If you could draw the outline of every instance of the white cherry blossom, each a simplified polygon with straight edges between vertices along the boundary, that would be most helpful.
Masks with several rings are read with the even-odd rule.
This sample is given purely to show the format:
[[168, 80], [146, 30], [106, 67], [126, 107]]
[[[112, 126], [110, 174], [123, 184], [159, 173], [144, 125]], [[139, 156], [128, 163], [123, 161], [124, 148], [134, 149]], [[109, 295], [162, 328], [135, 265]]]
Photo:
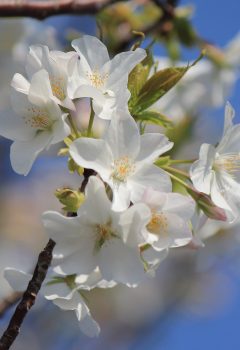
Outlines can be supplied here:
[[197, 190], [210, 195], [212, 200], [216, 205], [225, 210], [229, 221], [233, 221], [239, 216], [240, 202], [240, 124], [233, 125], [233, 120], [235, 112], [228, 102], [225, 109], [225, 121], [223, 135], [221, 140], [217, 146], [215, 147], [210, 144], [203, 144], [200, 149], [199, 159], [192, 164], [190, 172], [191, 179]]
[[77, 217], [66, 217], [56, 212], [47, 212], [43, 214], [43, 223], [50, 237], [57, 243], [54, 252], [54, 258], [53, 263], [57, 269], [58, 273], [69, 274], [89, 274], [98, 267], [103, 279], [107, 281], [113, 281], [126, 284], [133, 287], [145, 277], [144, 267], [140, 255], [139, 244], [145, 242], [140, 233], [143, 228], [149, 220], [150, 212], [148, 208], [143, 204], [136, 204], [123, 213], [114, 212], [111, 208], [111, 203], [106, 194], [104, 185], [100, 179], [92, 176], [89, 180], [86, 190], [86, 199], [83, 205], [79, 209]]
[[158, 157], [172, 148], [173, 144], [164, 135], [157, 133], [147, 133], [140, 135], [137, 125], [132, 117], [127, 115], [123, 118], [122, 113], [120, 119], [117, 115], [113, 118], [107, 131], [103, 139], [80, 138], [71, 144], [70, 149], [70, 154], [76, 163], [85, 168], [94, 169], [111, 188], [113, 192], [113, 210], [118, 211], [123, 211], [129, 206], [130, 202], [134, 203], [140, 200], [145, 189], [150, 186], [157, 190], [164, 192], [171, 192], [171, 182], [169, 176], [162, 169], [152, 164]]
[[144, 194], [142, 201], [144, 203], [151, 209], [151, 217], [144, 231], [144, 235], [146, 242], [150, 244], [155, 250], [160, 251], [170, 248], [187, 245], [192, 239], [192, 233], [190, 227], [190, 220], [194, 213], [195, 206], [193, 201], [190, 197], [175, 193], [163, 193], [149, 189]]
[[12, 94], [12, 105], [14, 112], [10, 114], [1, 114], [0, 119], [0, 133], [1, 135], [14, 141], [11, 147], [10, 154], [11, 163], [14, 171], [20, 174], [27, 175], [31, 168], [33, 163], [40, 152], [44, 149], [48, 149], [50, 145], [61, 141], [71, 133], [70, 128], [66, 122], [67, 114], [62, 113], [59, 107], [53, 100], [49, 99], [49, 87], [48, 82], [45, 78], [44, 72], [40, 71], [33, 75], [31, 84], [25, 84], [28, 89], [28, 94], [22, 93], [13, 89]]
[[[93, 337], [98, 335], [100, 331], [100, 327], [92, 317], [89, 309], [82, 294], [85, 291], [94, 288], [96, 284], [89, 285], [87, 278], [82, 278], [82, 283], [77, 283], [75, 278], [71, 276], [58, 276], [52, 271], [50, 275], [44, 282], [40, 292], [46, 299], [52, 301], [57, 306], [63, 310], [70, 310], [74, 311], [79, 322], [79, 326], [82, 332], [88, 336]], [[14, 268], [6, 268], [4, 272], [5, 277], [12, 289], [18, 292], [23, 292], [27, 289], [28, 284], [32, 277], [32, 275]], [[72, 289], [71, 283], [74, 287]]]
[[80, 58], [78, 67], [75, 66], [75, 72], [73, 76], [79, 78], [72, 81], [72, 88], [73, 90], [75, 85], [75, 98], [86, 97], [91, 97], [93, 100], [93, 108], [95, 112], [100, 118], [107, 119], [111, 119], [115, 109], [120, 102], [118, 102], [119, 96], [121, 96], [121, 108], [127, 106], [128, 99], [130, 98], [130, 94], [127, 88], [128, 76], [132, 69], [145, 58], [146, 54], [145, 50], [139, 48], [134, 51], [123, 52], [110, 59], [106, 46], [99, 40], [95, 37], [84, 35], [84, 36], [73, 41], [72, 45], [79, 55]]
[[45, 69], [48, 73], [53, 96], [53, 97], [58, 104], [68, 109], [75, 110], [74, 104], [72, 100], [74, 91], [71, 88], [72, 84], [71, 82], [74, 78], [73, 74], [75, 65], [77, 64], [78, 59], [78, 55], [74, 52], [50, 51], [47, 46], [39, 46], [31, 46], [27, 60], [26, 69], [28, 77], [31, 78], [33, 74], [42, 69]]
[[47, 80], [50, 87], [49, 93], [49, 97], [61, 106], [71, 110], [75, 110], [75, 106], [72, 100], [73, 94], [70, 83], [71, 79], [75, 79], [72, 76], [74, 69], [74, 65], [77, 64], [77, 54], [74, 52], [65, 53], [60, 51], [49, 51], [48, 47], [43, 45], [36, 46], [31, 46], [27, 58], [26, 69], [28, 80], [27, 80], [20, 74], [16, 73], [13, 79], [12, 84], [16, 90], [20, 91], [23, 93], [28, 94], [29, 91], [27, 81], [31, 82], [31, 80], [34, 74], [40, 71], [45, 72], [44, 77]]

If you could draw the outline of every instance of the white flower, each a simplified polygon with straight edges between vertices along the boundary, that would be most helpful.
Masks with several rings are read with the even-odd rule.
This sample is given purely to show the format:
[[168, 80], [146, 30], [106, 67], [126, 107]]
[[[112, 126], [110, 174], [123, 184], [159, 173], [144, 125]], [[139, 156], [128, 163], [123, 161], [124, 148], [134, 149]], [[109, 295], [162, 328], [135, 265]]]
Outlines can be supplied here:
[[189, 197], [176, 193], [162, 193], [148, 188], [141, 201], [150, 207], [151, 213], [151, 217], [146, 227], [143, 232], [146, 242], [150, 244], [155, 250], [160, 251], [173, 247], [183, 246], [189, 243], [192, 239], [192, 234], [189, 219], [193, 216], [195, 205], [193, 200]]
[[89, 97], [93, 98], [93, 108], [95, 112], [100, 118], [107, 119], [111, 119], [111, 118], [117, 103], [119, 105], [118, 99], [121, 95], [121, 107], [127, 108], [127, 104], [130, 94], [127, 88], [128, 76], [131, 71], [139, 62], [143, 60], [146, 55], [145, 50], [139, 48], [134, 51], [123, 52], [117, 55], [111, 60], [110, 60], [106, 46], [95, 37], [85, 35], [79, 39], [73, 41], [72, 45], [79, 55], [80, 58], [79, 65], [74, 75], [79, 77], [79, 80], [73, 81], [73, 86], [75, 83], [75, 98], [85, 97]]
[[191, 179], [197, 190], [210, 195], [212, 200], [216, 205], [225, 210], [229, 221], [232, 221], [238, 217], [239, 217], [240, 203], [240, 151], [240, 124], [233, 125], [232, 121], [235, 113], [233, 109], [228, 102], [225, 109], [225, 120], [223, 136], [217, 147], [215, 147], [210, 144], [203, 144], [200, 149], [199, 159], [192, 164], [190, 171]]
[[[79, 324], [81, 331], [88, 336], [93, 337], [98, 335], [100, 331], [100, 327], [92, 317], [89, 309], [81, 293], [85, 290], [90, 290], [95, 286], [88, 286], [86, 279], [83, 284], [77, 284], [76, 280], [71, 276], [56, 276], [56, 274], [48, 277], [45, 281], [40, 291], [44, 296], [47, 300], [51, 300], [54, 304], [63, 310], [71, 310], [75, 311]], [[32, 275], [16, 269], [14, 268], [6, 268], [4, 272], [5, 277], [8, 282], [13, 289], [18, 292], [23, 292], [27, 289], [28, 284], [32, 277]], [[71, 288], [71, 282], [75, 286]]]
[[71, 133], [70, 129], [65, 120], [68, 115], [62, 113], [58, 105], [52, 100], [48, 98], [49, 89], [48, 82], [45, 78], [44, 72], [40, 71], [33, 76], [30, 86], [26, 80], [25, 88], [28, 88], [28, 96], [13, 89], [12, 94], [12, 106], [15, 113], [8, 115], [1, 114], [0, 127], [0, 133], [1, 135], [14, 141], [11, 147], [10, 156], [12, 167], [16, 173], [27, 175], [31, 168], [33, 163], [38, 155], [43, 149], [47, 149], [50, 145], [61, 141]]
[[[73, 73], [74, 71], [74, 67], [77, 63], [78, 59], [78, 55], [74, 52], [70, 52], [66, 53], [59, 51], [49, 51], [48, 46], [39, 45], [31, 46], [27, 57], [26, 70], [28, 78], [31, 81], [32, 76], [37, 72], [41, 70], [47, 71], [48, 75], [47, 79], [49, 80], [52, 94], [51, 93], [51, 98], [57, 103], [63, 107], [71, 110], [75, 110], [75, 106], [72, 100], [73, 94], [70, 81], [74, 79]], [[20, 74], [16, 75], [18, 79], [25, 79]], [[15, 78], [15, 88], [17, 89], [19, 85]]]
[[161, 154], [172, 148], [173, 144], [164, 135], [157, 133], [148, 133], [140, 135], [137, 125], [131, 116], [121, 119], [117, 116], [112, 119], [104, 139], [81, 138], [72, 143], [70, 147], [70, 154], [76, 163], [85, 168], [94, 169], [111, 188], [113, 192], [113, 210], [118, 211], [124, 210], [129, 206], [130, 202], [134, 203], [140, 200], [145, 189], [149, 186], [157, 190], [164, 192], [171, 192], [171, 182], [169, 177], [163, 170], [152, 164]]
[[104, 185], [101, 180], [95, 177], [90, 177], [86, 190], [86, 199], [83, 205], [79, 209], [77, 217], [66, 217], [56, 212], [47, 212], [43, 214], [43, 223], [50, 237], [57, 243], [54, 252], [54, 258], [53, 263], [56, 267], [58, 273], [69, 274], [89, 274], [98, 267], [103, 279], [107, 281], [113, 281], [130, 285], [135, 285], [145, 277], [144, 268], [140, 256], [138, 245], [145, 242], [140, 234], [141, 231], [148, 221], [150, 216], [150, 210], [143, 204], [138, 204], [133, 206], [123, 213], [117, 213], [111, 210], [111, 203], [106, 194]]

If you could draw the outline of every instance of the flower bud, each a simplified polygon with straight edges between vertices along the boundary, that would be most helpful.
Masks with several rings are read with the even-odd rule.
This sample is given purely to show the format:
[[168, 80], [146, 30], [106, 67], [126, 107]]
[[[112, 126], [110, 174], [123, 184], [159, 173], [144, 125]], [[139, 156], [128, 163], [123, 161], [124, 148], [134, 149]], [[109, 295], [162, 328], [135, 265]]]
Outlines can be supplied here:
[[209, 196], [205, 194], [194, 189], [194, 188], [191, 189], [187, 188], [188, 192], [196, 202], [200, 210], [201, 209], [205, 214], [205, 215], [212, 219], [216, 220], [225, 221], [227, 220], [227, 216], [224, 210], [214, 204]]
[[68, 212], [77, 212], [77, 211], [83, 202], [84, 200], [84, 194], [78, 191], [66, 188], [60, 188], [62, 189], [58, 189], [55, 191], [55, 195], [64, 206], [63, 209]]

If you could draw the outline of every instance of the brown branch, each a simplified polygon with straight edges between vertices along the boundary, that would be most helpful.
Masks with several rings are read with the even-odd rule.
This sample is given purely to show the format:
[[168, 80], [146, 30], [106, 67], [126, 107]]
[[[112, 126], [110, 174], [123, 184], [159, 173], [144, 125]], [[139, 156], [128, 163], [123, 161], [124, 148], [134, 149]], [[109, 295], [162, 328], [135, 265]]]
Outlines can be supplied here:
[[12, 293], [3, 299], [1, 300], [0, 305], [0, 319], [4, 316], [8, 309], [19, 301], [22, 296], [22, 293], [18, 292], [14, 292]]
[[0, 2], [0, 17], [30, 17], [38, 19], [44, 19], [51, 16], [55, 15], [70, 14], [94, 14], [98, 12], [105, 7], [120, 0], [53, 0], [43, 1], [25, 0], [5, 0]]
[[37, 264], [34, 271], [32, 279], [29, 283], [27, 288], [11, 319], [7, 329], [2, 336], [0, 340], [0, 350], [8, 350], [11, 346], [15, 340], [19, 333], [22, 324], [28, 312], [34, 304], [38, 293], [46, 276], [47, 272], [52, 260], [52, 253], [55, 246], [55, 242], [50, 239], [43, 251], [39, 255]]

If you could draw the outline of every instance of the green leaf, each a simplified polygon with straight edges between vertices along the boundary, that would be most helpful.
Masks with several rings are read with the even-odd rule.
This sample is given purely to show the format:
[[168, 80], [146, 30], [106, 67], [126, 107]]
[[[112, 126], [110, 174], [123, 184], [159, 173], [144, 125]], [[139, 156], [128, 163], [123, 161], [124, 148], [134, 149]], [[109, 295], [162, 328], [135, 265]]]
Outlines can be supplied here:
[[148, 123], [157, 125], [161, 126], [165, 128], [173, 128], [173, 122], [167, 118], [167, 117], [162, 114], [158, 112], [152, 111], [145, 111], [143, 112], [133, 116], [134, 117], [136, 121]]
[[171, 88], [175, 86], [181, 78], [182, 78], [189, 68], [189, 66], [185, 67], [176, 67], [166, 68], [157, 72], [149, 79], [145, 83], [140, 91], [137, 99], [134, 106], [134, 115], [145, 110], [153, 104], [168, 92]]

